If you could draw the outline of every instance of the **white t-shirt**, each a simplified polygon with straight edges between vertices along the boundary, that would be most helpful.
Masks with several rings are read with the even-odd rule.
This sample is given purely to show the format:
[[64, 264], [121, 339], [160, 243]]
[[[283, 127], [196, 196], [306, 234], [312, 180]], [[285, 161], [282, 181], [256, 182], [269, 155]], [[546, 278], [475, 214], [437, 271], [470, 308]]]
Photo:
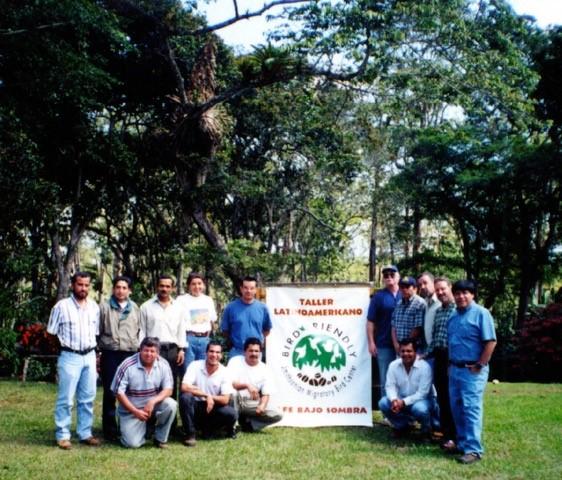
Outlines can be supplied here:
[[[232, 379], [230, 373], [224, 365], [220, 364], [218, 369], [210, 376], [205, 367], [206, 360], [198, 360], [190, 363], [181, 383], [195, 386], [206, 393], [215, 396], [229, 394], [233, 394], [235, 391], [232, 385]], [[196, 400], [203, 400], [205, 399], [197, 397]]]
[[201, 333], [212, 332], [212, 322], [216, 322], [217, 318], [217, 314], [213, 300], [209, 296], [202, 294], [196, 297], [189, 294], [184, 294], [176, 298], [185, 319], [186, 330]]
[[[254, 366], [251, 366], [246, 363], [244, 356], [234, 356], [228, 363], [228, 368], [233, 382], [237, 383], [250, 384], [256, 387], [259, 391], [261, 395], [270, 395], [276, 392], [273, 376], [269, 368], [265, 363], [261, 362]], [[249, 390], [245, 389], [239, 391], [240, 397], [250, 398]]]

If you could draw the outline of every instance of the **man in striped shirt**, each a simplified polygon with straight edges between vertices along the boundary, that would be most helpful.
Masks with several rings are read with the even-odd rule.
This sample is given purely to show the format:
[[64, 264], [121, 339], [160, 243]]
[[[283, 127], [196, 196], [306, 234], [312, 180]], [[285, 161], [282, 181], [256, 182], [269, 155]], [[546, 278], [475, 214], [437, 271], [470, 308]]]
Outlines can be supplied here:
[[58, 302], [52, 309], [46, 332], [58, 337], [61, 347], [61, 352], [57, 362], [58, 390], [55, 411], [56, 439], [59, 447], [65, 450], [71, 449], [70, 430], [74, 397], [77, 403], [77, 423], [76, 430], [80, 442], [89, 446], [99, 446], [99, 440], [92, 435], [93, 414], [96, 391], [96, 336], [99, 332], [99, 306], [88, 298], [91, 276], [86, 272], [76, 272], [71, 279], [72, 296]]
[[160, 344], [157, 338], [151, 337], [145, 337], [141, 343], [139, 352], [121, 363], [116, 372], [111, 388], [120, 404], [118, 409], [121, 437], [121, 442], [125, 447], [137, 448], [143, 445], [145, 441], [147, 422], [155, 420], [154, 443], [158, 448], [166, 448], [170, 430], [176, 415], [177, 405], [175, 400], [171, 398], [173, 385], [172, 372], [167, 361], [159, 357]]

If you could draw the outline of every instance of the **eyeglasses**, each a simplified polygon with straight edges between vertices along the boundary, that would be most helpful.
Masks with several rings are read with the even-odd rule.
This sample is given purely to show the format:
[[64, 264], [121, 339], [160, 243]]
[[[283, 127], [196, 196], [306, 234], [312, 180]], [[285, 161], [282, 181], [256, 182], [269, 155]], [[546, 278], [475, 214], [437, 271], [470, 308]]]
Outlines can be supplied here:
[[386, 272], [388, 273], [383, 273], [383, 278], [390, 278], [394, 277], [394, 272]]

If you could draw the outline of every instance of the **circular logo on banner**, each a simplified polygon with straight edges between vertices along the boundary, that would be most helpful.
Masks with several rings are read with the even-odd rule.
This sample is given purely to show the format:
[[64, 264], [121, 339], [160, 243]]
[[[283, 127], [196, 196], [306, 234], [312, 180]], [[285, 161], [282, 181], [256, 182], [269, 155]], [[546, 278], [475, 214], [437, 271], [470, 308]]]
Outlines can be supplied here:
[[357, 353], [350, 336], [342, 328], [330, 323], [318, 322], [313, 322], [309, 325], [298, 327], [291, 332], [284, 342], [282, 355], [285, 359], [285, 365], [280, 368], [288, 382], [297, 392], [310, 396], [315, 399], [319, 398], [336, 396], [338, 392], [345, 390], [352, 381], [357, 371]]
[[324, 335], [308, 335], [298, 341], [294, 348], [292, 355], [292, 365], [299, 370], [297, 377], [303, 382], [311, 386], [328, 386], [337, 381], [338, 377], [336, 373], [346, 366], [346, 354], [344, 349], [334, 338]]

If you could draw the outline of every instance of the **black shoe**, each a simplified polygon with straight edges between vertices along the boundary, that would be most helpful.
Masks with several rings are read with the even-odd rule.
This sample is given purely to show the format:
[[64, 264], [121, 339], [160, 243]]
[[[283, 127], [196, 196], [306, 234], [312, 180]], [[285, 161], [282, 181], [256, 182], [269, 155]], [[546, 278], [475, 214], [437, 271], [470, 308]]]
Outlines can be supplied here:
[[475, 463], [481, 460], [481, 458], [478, 454], [474, 453], [467, 453], [456, 459], [458, 463], [465, 464], [470, 464]]
[[236, 427], [233, 427], [228, 433], [228, 437], [232, 439], [236, 439], [237, 437], [237, 431]]

